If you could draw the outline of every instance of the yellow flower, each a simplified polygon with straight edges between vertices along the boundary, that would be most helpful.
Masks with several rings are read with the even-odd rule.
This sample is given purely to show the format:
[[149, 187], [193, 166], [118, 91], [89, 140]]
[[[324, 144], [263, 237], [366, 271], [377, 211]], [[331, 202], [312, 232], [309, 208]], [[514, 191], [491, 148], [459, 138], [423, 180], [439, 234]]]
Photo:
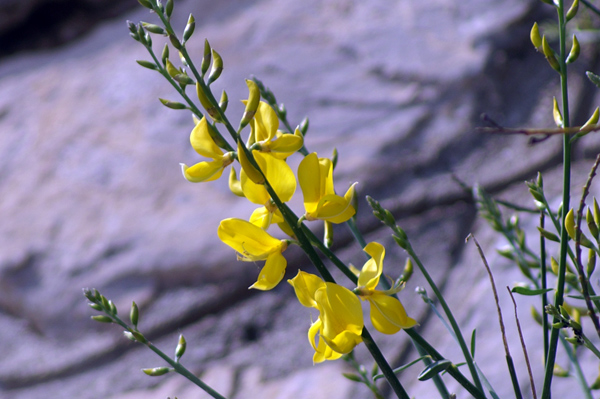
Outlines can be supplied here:
[[[299, 301], [304, 306], [319, 309], [319, 319], [311, 325], [308, 334], [309, 341], [315, 351], [313, 358], [313, 363], [319, 363], [325, 360], [334, 360], [352, 351], [354, 347], [362, 341], [363, 317], [360, 302], [356, 295], [346, 288], [330, 282], [325, 282], [315, 275], [299, 271], [296, 277], [288, 281], [294, 288]], [[319, 338], [317, 343], [317, 333]]]
[[225, 167], [232, 163], [234, 158], [232, 153], [224, 153], [216, 144], [210, 135], [208, 123], [204, 116], [195, 126], [190, 135], [190, 142], [195, 151], [204, 157], [211, 158], [213, 161], [204, 161], [189, 167], [185, 164], [181, 164], [183, 176], [190, 182], [199, 182], [212, 181], [218, 179], [222, 174]]
[[316, 153], [311, 153], [302, 160], [298, 168], [298, 180], [304, 196], [304, 204], [306, 212], [304, 216], [307, 221], [319, 219], [329, 221], [333, 223], [342, 223], [350, 219], [355, 213], [355, 209], [351, 204], [355, 194], [355, 183], [350, 186], [344, 197], [335, 194], [333, 182], [333, 166], [331, 160], [324, 158], [318, 158]]
[[409, 317], [400, 301], [396, 298], [388, 295], [388, 293], [376, 290], [378, 284], [382, 273], [383, 261], [385, 254], [385, 248], [380, 244], [376, 242], [372, 242], [365, 246], [364, 251], [372, 257], [364, 265], [358, 277], [357, 292], [361, 299], [369, 301], [370, 307], [371, 322], [376, 329], [381, 332], [387, 334], [392, 334], [396, 333], [401, 329], [411, 328], [417, 324], [415, 320]]
[[285, 134], [278, 130], [279, 124], [279, 120], [274, 110], [267, 103], [260, 101], [257, 111], [253, 119], [250, 123], [251, 129], [250, 144], [257, 144], [261, 152], [271, 152], [276, 158], [284, 159], [300, 149], [303, 145], [303, 136], [297, 128], [294, 134]]
[[245, 220], [234, 218], [222, 220], [218, 229], [218, 235], [221, 240], [235, 250], [238, 254], [238, 260], [251, 262], [255, 261], [266, 260], [266, 263], [260, 272], [257, 280], [250, 288], [262, 290], [269, 290], [275, 287], [282, 279], [284, 275], [287, 262], [282, 253], [287, 247], [287, 241], [274, 238], [264, 230]]

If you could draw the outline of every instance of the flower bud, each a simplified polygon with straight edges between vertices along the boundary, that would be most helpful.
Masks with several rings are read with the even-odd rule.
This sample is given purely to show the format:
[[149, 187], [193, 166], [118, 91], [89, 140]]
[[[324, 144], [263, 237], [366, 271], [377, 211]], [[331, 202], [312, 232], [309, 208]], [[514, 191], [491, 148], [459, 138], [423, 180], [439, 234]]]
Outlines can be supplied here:
[[162, 53], [161, 57], [163, 65], [166, 65], [166, 61], [168, 60], [169, 56], [169, 48], [168, 44], [165, 43]]
[[337, 164], [338, 160], [338, 152], [336, 147], [334, 147], [331, 159], [332, 164], [332, 168], [334, 171]]
[[576, 135], [580, 137], [584, 136], [590, 132], [585, 130], [595, 128], [600, 118], [600, 108], [598, 107], [597, 107], [592, 115], [581, 128], [580, 132]]
[[551, 241], [556, 242], [560, 242], [560, 238], [555, 234], [538, 226], [537, 228], [541, 235], [545, 238]]
[[173, 34], [169, 34], [169, 36], [168, 36], [171, 43], [175, 49], [180, 50], [182, 49], [182, 46], [177, 37]]
[[588, 260], [587, 267], [586, 271], [588, 278], [592, 275], [595, 269], [596, 263], [596, 253], [593, 249], [589, 249], [588, 252]]
[[91, 308], [95, 310], [100, 311], [102, 310], [102, 307], [99, 305], [95, 303], [88, 303], [88, 304]]
[[280, 118], [283, 119], [285, 119], [287, 115], [287, 110], [284, 103], [283, 105], [283, 103], [279, 105], [278, 109]]
[[566, 22], [570, 21], [571, 19], [575, 17], [578, 11], [580, 1], [578, 0], [574, 0], [571, 6], [567, 12], [565, 16]]
[[165, 106], [171, 109], [178, 110], [187, 109], [187, 105], [186, 107], [184, 104], [177, 102], [173, 102], [165, 99], [159, 98], [159, 101]]
[[535, 306], [531, 306], [530, 311], [531, 311], [531, 315], [534, 320], [534, 321], [540, 325], [544, 324], [543, 323], [542, 317]]
[[600, 76], [597, 75], [589, 71], [586, 71], [586, 75], [589, 80], [598, 87], [600, 87]]
[[229, 183], [229, 187], [232, 193], [240, 197], [245, 197], [245, 196], [241, 187], [241, 181], [237, 178], [237, 174], [236, 173], [235, 168], [232, 167], [230, 170]]
[[406, 260], [402, 275], [400, 280], [405, 283], [408, 282], [412, 275], [413, 274], [414, 268], [411, 258], [410, 257], [406, 259]]
[[96, 316], [91, 316], [91, 320], [92, 319], [99, 322], [106, 323], [112, 323], [113, 321], [113, 319], [107, 316], [102, 315], [98, 315]]
[[110, 311], [113, 315], [117, 315], [117, 308], [115, 304], [110, 300], [109, 301], [109, 307]]
[[223, 91], [219, 102], [219, 106], [224, 114], [225, 110], [226, 111], [228, 104], [228, 98], [227, 94], [224, 89]]
[[148, 31], [152, 33], [159, 34], [165, 34], [165, 32], [163, 28], [157, 25], [144, 22], [142, 22], [143, 27]]
[[153, 63], [149, 61], [141, 60], [136, 60], [137, 63], [141, 66], [151, 70], [156, 70], [158, 69], [157, 66]]
[[209, 85], [213, 82], [218, 79], [222, 72], [223, 68], [223, 62], [221, 57], [213, 48], [212, 51], [212, 57], [213, 59], [212, 66], [207, 83]]
[[166, 65], [166, 69], [168, 74], [173, 78], [179, 74], [181, 74], [181, 71], [174, 66], [171, 62], [171, 61], [167, 59], [165, 63]]
[[167, 0], [166, 6], [165, 9], [165, 13], [168, 18], [170, 18], [172, 14], [174, 6], [174, 1], [172, 0]]
[[188, 20], [188, 21], [183, 33], [183, 42], [186, 42], [192, 35], [195, 29], [195, 20], [192, 14], [190, 14]]
[[599, 231], [597, 226], [593, 218], [593, 216], [589, 208], [589, 206], [586, 211], [586, 222], [591, 233], [593, 237], [598, 238]]
[[128, 339], [134, 342], [137, 342], [136, 338], [135, 338], [131, 332], [127, 331], [123, 331], [123, 335]]
[[210, 65], [211, 61], [211, 48], [209, 43], [207, 39], [205, 39], [204, 52], [202, 61], [201, 66], [201, 71], [203, 76], [207, 71]]
[[139, 3], [143, 6], [149, 9], [151, 9], [153, 8], [151, 2], [147, 0], [138, 0]]
[[185, 352], [187, 344], [185, 339], [183, 335], [181, 334], [180, 333], [178, 344], [175, 351], [175, 361], [178, 362]]
[[579, 56], [580, 52], [580, 45], [578, 40], [576, 36], [574, 34], [573, 37], [572, 46], [569, 54], [566, 60], [566, 63], [569, 64], [575, 62]]
[[172, 78], [175, 80], [179, 83], [185, 85], [194, 85], [196, 82], [186, 74], [185, 73], [181, 73], [176, 75]]
[[246, 102], [246, 106], [245, 111], [240, 122], [240, 127], [244, 127], [253, 119], [256, 112], [258, 108], [260, 101], [260, 91], [256, 83], [252, 80], [246, 79], [246, 83], [248, 87], [249, 91], [249, 96]]
[[137, 331], [134, 331], [130, 333], [132, 334], [132, 335], [136, 340], [137, 341], [144, 344], [148, 342], [144, 335]]
[[558, 127], [563, 127], [564, 122], [563, 121], [562, 115], [560, 111], [556, 97], [554, 97], [553, 100], [553, 115], [555, 123]]
[[551, 47], [548, 43], [546, 39], [545, 34], [542, 38], [542, 46], [543, 52], [545, 56], [551, 67], [557, 71], [558, 72], [560, 72], [560, 66], [556, 57]]
[[137, 304], [134, 302], [132, 302], [132, 305], [130, 311], [130, 320], [132, 325], [137, 329], [137, 327], [139, 319], [139, 310]]
[[308, 130], [309, 126], [309, 118], [307, 117], [305, 117], [301, 122], [299, 126], [299, 130], [300, 130], [303, 136], [305, 136]]
[[539, 28], [537, 22], [535, 22], [530, 32], [530, 40], [538, 52], [542, 45], [542, 39], [539, 32]]
[[575, 240], [576, 236], [576, 228], [573, 209], [570, 209], [566, 216], [564, 221], [566, 230], [568, 234], [571, 239]]
[[240, 139], [238, 139], [238, 149], [237, 153], [238, 159], [243, 169], [247, 176], [251, 180], [256, 184], [264, 184], [264, 178], [260, 171], [255, 168], [250, 161], [246, 153], [248, 151]]
[[160, 376], [165, 374], [172, 370], [167, 367], [155, 367], [157, 368], [152, 368], [142, 369], [142, 371], [146, 374], [150, 376]]
[[218, 111], [216, 108], [208, 98], [200, 82], [196, 82], [197, 95], [201, 104], [208, 113], [210, 117], [217, 121], [221, 121], [220, 116]]

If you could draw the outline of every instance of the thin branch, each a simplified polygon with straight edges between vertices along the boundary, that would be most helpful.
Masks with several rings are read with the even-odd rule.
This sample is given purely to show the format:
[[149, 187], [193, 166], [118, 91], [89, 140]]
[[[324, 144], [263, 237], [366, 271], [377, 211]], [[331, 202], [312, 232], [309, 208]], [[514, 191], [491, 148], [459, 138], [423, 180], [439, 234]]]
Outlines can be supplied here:
[[499, 324], [505, 351], [507, 363], [516, 397], [518, 398], [522, 398], [522, 396], [512, 358], [510, 352], [508, 344], [501, 310], [494, 280], [491, 270], [481, 247], [473, 234], [469, 234], [465, 240], [473, 239], [489, 277], [494, 296], [495, 303], [497, 308]]
[[476, 130], [480, 132], [513, 135], [524, 135], [528, 136], [537, 135], [561, 135], [568, 134], [566, 135], [581, 133], [581, 135], [596, 131], [600, 131], [600, 126], [596, 125], [591, 125], [586, 127], [582, 126], [576, 126], [560, 128], [508, 128], [500, 125], [494, 121], [488, 116], [485, 114], [481, 116], [484, 121], [488, 122], [493, 126], [487, 127], [477, 127]]
[[509, 287], [507, 286], [507, 290], [512, 300], [514, 306], [515, 318], [516, 323], [524, 355], [525, 360], [529, 375], [531, 386], [532, 391], [533, 399], [537, 399], [537, 397], [534, 380], [526, 347], [519, 320], [517, 312], [517, 305], [513, 295]]
[[597, 334], [600, 338], [600, 322], [597, 315], [594, 310], [588, 289], [589, 281], [584, 271], [581, 259], [581, 228], [580, 228], [583, 217], [583, 210], [585, 206], [585, 200], [589, 193], [590, 187], [600, 162], [600, 155], [599, 153], [591, 169], [584, 187], [577, 214], [575, 247], [576, 257], [576, 266], [581, 286], [582, 293], [584, 297], [589, 314], [596, 329]]

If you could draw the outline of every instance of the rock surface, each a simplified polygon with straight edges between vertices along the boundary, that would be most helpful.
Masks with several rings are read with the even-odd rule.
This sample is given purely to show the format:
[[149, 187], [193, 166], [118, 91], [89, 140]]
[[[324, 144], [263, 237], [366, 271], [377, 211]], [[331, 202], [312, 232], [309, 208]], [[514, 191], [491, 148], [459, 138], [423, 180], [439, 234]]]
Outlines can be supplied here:
[[[155, 22], [145, 9], [101, 24], [86, 37], [53, 51], [22, 53], [3, 60], [0, 70], [0, 232], [0, 395], [17, 399], [48, 397], [107, 398], [202, 397], [179, 377], [149, 378], [138, 369], [162, 365], [157, 356], [123, 339], [117, 328], [90, 322], [80, 288], [95, 287], [114, 301], [123, 314], [134, 299], [142, 309], [141, 329], [169, 354], [182, 332], [190, 345], [184, 362], [229, 397], [362, 398], [369, 392], [339, 375], [348, 370], [342, 361], [313, 367], [305, 333], [311, 320], [285, 283], [270, 293], [247, 291], [259, 268], [235, 261], [235, 255], [217, 240], [215, 231], [224, 217], [248, 217], [253, 207], [230, 195], [225, 180], [196, 186], [181, 178], [178, 162], [195, 163], [198, 159], [187, 139], [193, 123], [188, 114], [162, 108], [157, 97], [177, 100], [175, 92], [155, 73], [139, 67], [133, 60], [149, 58], [142, 47], [128, 37], [124, 20]], [[361, 197], [368, 193], [393, 211], [468, 328], [478, 328], [478, 355], [502, 397], [511, 397], [507, 374], [494, 357], [500, 344], [487, 277], [473, 248], [463, 240], [473, 230], [489, 253], [501, 289], [519, 279], [517, 271], [492, 255], [499, 242], [477, 217], [470, 196], [455, 180], [482, 185], [495, 194], [529, 203], [522, 181], [533, 178], [539, 169], [557, 177], [561, 148], [557, 138], [529, 147], [521, 136], [492, 136], [472, 131], [484, 111], [506, 126], [551, 125], [549, 98], [557, 92], [556, 76], [530, 46], [527, 33], [534, 20], [545, 18], [537, 1], [440, 1], [407, 2], [335, 0], [239, 0], [223, 2], [178, 0], [173, 24], [183, 27], [190, 11], [197, 17], [196, 33], [188, 45], [191, 54], [200, 57], [205, 36], [224, 59], [225, 71], [214, 87], [229, 93], [232, 120], [239, 116], [247, 93], [243, 79], [254, 73], [286, 104], [292, 124], [310, 115], [307, 148], [326, 156], [336, 146], [341, 156], [335, 173], [338, 191], [358, 180]], [[425, 281], [417, 274], [401, 297], [411, 315], [419, 320], [424, 337], [449, 349], [446, 355], [460, 363], [461, 357], [450, 349], [452, 342], [413, 290]], [[594, 88], [580, 76], [599, 64], [595, 55], [575, 64], [572, 82], [573, 114], [581, 124], [592, 111]], [[368, 240], [378, 240], [387, 246], [387, 274], [398, 275], [405, 258], [361, 201], [359, 223]], [[376, 335], [395, 366], [415, 356], [404, 334], [389, 337]], [[579, 150], [574, 186], [581, 187], [600, 141], [594, 138]], [[335, 230], [340, 258], [358, 265], [364, 260], [345, 228]], [[287, 251], [290, 277], [308, 262], [298, 250]], [[410, 384], [410, 394], [427, 398], [435, 388], [430, 383]], [[560, 177], [545, 180], [550, 195], [558, 195]], [[567, 392], [576, 384], [571, 380], [558, 384], [556, 393]], [[512, 305], [506, 295], [501, 299], [508, 320]], [[418, 370], [410, 369], [402, 381], [413, 381]], [[526, 332], [535, 349], [538, 331]], [[525, 302], [519, 305], [524, 318]]]

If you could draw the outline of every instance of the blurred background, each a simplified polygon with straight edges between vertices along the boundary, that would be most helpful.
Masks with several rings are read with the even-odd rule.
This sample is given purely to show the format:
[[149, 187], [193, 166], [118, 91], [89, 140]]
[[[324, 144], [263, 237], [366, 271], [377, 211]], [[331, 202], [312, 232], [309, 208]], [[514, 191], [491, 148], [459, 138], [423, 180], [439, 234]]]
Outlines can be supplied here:
[[[81, 288], [98, 288], [126, 315], [133, 300], [140, 306], [140, 330], [169, 355], [183, 332], [189, 345], [182, 362], [229, 398], [366, 398], [369, 390], [341, 376], [349, 370], [343, 360], [312, 366], [312, 350], [305, 337], [314, 313], [301, 306], [286, 283], [267, 293], [248, 291], [261, 266], [242, 262], [215, 236], [219, 220], [228, 217], [248, 218], [254, 206], [230, 194], [225, 180], [195, 185], [182, 179], [179, 163], [195, 164], [200, 159], [188, 143], [193, 123], [190, 113], [163, 108], [158, 97], [178, 101], [177, 94], [157, 73], [141, 67], [134, 60], [150, 59], [144, 48], [129, 37], [125, 20], [157, 22], [157, 18], [133, 0], [1, 0], [0, 9], [0, 398], [25, 399], [70, 397], [82, 399], [208, 398], [179, 375], [150, 378], [139, 369], [164, 365], [161, 360], [145, 348], [124, 339], [118, 327], [92, 322]], [[533, 146], [522, 136], [495, 136], [475, 131], [484, 112], [504, 126], [552, 127], [552, 96], [559, 96], [558, 76], [529, 42], [529, 29], [538, 20], [551, 38], [553, 10], [538, 0], [427, 0], [421, 1], [357, 0], [176, 0], [173, 24], [182, 32], [190, 11], [196, 19], [196, 30], [187, 47], [200, 63], [205, 37], [224, 59], [224, 73], [212, 87], [217, 95], [225, 88], [230, 100], [228, 114], [233, 122], [242, 115], [247, 89], [244, 80], [255, 74], [286, 106], [293, 126], [309, 115], [308, 149], [329, 157], [337, 147], [336, 189], [343, 193], [356, 180], [360, 200], [358, 222], [368, 241], [377, 240], [387, 246], [385, 273], [397, 278], [406, 257], [371, 213], [363, 197], [369, 194], [393, 212], [454, 308], [467, 336], [477, 327], [477, 360], [500, 395], [511, 396], [491, 290], [483, 266], [472, 244], [463, 243], [470, 231], [477, 235], [493, 268], [519, 373], [526, 375], [515, 329], [511, 302], [503, 287], [523, 280], [517, 269], [494, 251], [504, 244], [477, 215], [470, 192], [458, 183], [481, 185], [496, 196], [530, 206], [531, 200], [523, 182], [544, 171], [547, 196], [559, 202], [561, 141], [557, 136]], [[579, 34], [583, 54], [570, 70], [572, 123], [583, 124], [599, 103], [596, 88], [585, 79], [585, 70], [600, 70], [595, 30]], [[463, 361], [443, 326], [413, 290], [425, 283], [417, 272], [400, 296], [409, 314], [420, 322], [419, 331], [454, 363]], [[519, 298], [519, 310], [536, 377], [541, 380], [540, 328], [529, 317], [530, 300]], [[418, 357], [406, 335], [385, 336], [376, 333], [375, 338], [394, 367]], [[578, 195], [600, 144], [592, 134], [575, 149], [574, 195]], [[335, 248], [342, 260], [360, 266], [365, 260], [345, 225], [335, 226]], [[411, 396], [428, 397], [436, 394], [434, 384], [414, 380], [423, 367], [419, 364], [400, 375]], [[286, 250], [289, 278], [310, 262], [299, 250]], [[582, 10], [574, 27], [589, 29], [599, 20]], [[577, 382], [569, 378], [556, 380], [556, 394], [571, 392]], [[597, 369], [593, 360], [584, 372], [592, 382]], [[356, 356], [371, 366], [364, 347], [358, 347]], [[464, 391], [446, 376], [450, 389], [465, 397]], [[536, 216], [521, 223], [535, 232]], [[164, 41], [154, 35], [155, 49], [160, 54]], [[300, 200], [295, 202], [297, 213], [303, 213]], [[320, 232], [319, 222], [309, 224]]]

